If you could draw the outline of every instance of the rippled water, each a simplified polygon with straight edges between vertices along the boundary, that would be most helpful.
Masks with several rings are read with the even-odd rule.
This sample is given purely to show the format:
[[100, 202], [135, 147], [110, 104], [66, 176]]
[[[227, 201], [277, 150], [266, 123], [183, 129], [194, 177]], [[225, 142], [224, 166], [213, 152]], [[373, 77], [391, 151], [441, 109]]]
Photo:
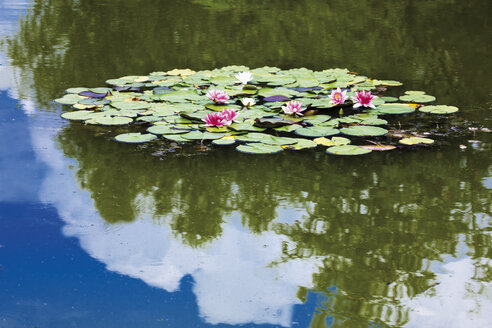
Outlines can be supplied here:
[[[490, 117], [492, 85], [489, 76], [492, 33], [489, 29], [490, 2], [416, 1], [368, 2], [352, 1], [147, 1], [0, 1], [0, 34], [3, 39], [0, 56], [0, 213], [0, 327], [233, 327], [488, 327], [492, 324], [491, 154]], [[287, 152], [270, 156], [249, 156], [227, 148], [214, 148], [203, 153], [199, 147], [138, 146], [116, 143], [112, 138], [120, 129], [84, 126], [59, 119], [62, 109], [51, 102], [71, 86], [103, 86], [105, 79], [176, 68], [209, 69], [233, 64], [321, 69], [341, 66], [371, 77], [401, 81], [405, 86], [392, 92], [397, 95], [406, 90], [424, 90], [437, 97], [439, 103], [459, 106], [462, 111], [450, 118], [458, 128], [429, 149], [385, 152], [354, 158], [332, 157], [321, 151]]]

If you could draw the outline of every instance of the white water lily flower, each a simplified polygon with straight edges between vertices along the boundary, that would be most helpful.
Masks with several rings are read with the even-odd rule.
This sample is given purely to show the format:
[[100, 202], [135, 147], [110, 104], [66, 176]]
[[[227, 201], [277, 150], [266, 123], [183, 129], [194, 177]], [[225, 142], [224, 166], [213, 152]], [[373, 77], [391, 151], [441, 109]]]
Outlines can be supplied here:
[[250, 107], [256, 104], [255, 100], [252, 98], [242, 98], [241, 101], [242, 105], [246, 107]]
[[249, 72], [241, 72], [237, 74], [236, 73], [235, 78], [240, 82], [245, 85], [246, 84], [250, 81], [253, 80], [252, 74]]

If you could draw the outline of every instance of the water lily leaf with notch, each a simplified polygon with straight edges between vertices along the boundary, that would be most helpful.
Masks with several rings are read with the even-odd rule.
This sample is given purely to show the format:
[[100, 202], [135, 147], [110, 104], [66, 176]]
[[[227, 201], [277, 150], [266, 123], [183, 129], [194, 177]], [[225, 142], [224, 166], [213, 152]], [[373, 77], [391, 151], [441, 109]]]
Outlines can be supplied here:
[[313, 125], [317, 125], [328, 121], [331, 119], [331, 116], [327, 115], [314, 115], [310, 116], [306, 116], [303, 121], [309, 123]]
[[60, 98], [55, 99], [54, 101], [59, 104], [66, 105], [73, 105], [77, 103], [81, 100], [87, 98], [77, 95], [78, 94], [69, 93]]
[[240, 135], [238, 135], [235, 137], [237, 141], [244, 142], [261, 142], [261, 141], [264, 137], [265, 134], [261, 133], [253, 132], [251, 132], [246, 134]]
[[179, 76], [186, 77], [195, 74], [196, 72], [190, 69], [176, 69], [176, 68], [172, 70], [166, 72], [167, 75], [175, 76]]
[[378, 85], [387, 86], [400, 86], [404, 83], [398, 82], [400, 81], [388, 80], [378, 80]]
[[298, 77], [296, 82], [294, 84], [299, 87], [315, 87], [319, 85], [321, 83], [314, 77]]
[[282, 146], [285, 148], [291, 149], [298, 150], [313, 148], [317, 147], [318, 144], [311, 140], [302, 138], [296, 138], [297, 142], [294, 144]]
[[82, 87], [75, 87], [67, 89], [64, 91], [69, 94], [79, 94], [81, 92], [90, 90], [88, 89], [90, 88]]
[[375, 111], [378, 113], [383, 114], [403, 114], [410, 113], [415, 111], [415, 108], [406, 104], [392, 103], [390, 104], [383, 104], [377, 107]]
[[[110, 101], [106, 99], [102, 99], [98, 98], [99, 99], [91, 98], [84, 98], [86, 99], [81, 99], [78, 103], [78, 104], [85, 105], [102, 106], [110, 104]], [[77, 105], [76, 103], [74, 106]]]
[[151, 104], [147, 102], [141, 101], [117, 101], [115, 102], [111, 102], [111, 106], [121, 110], [145, 110], [151, 107]]
[[82, 110], [93, 109], [97, 107], [97, 106], [93, 104], [89, 105], [86, 105], [78, 103], [72, 106], [73, 109]]
[[323, 98], [321, 99], [314, 99], [311, 101], [311, 105], [312, 107], [321, 108], [331, 108], [337, 106], [334, 104], [332, 104], [330, 98]]
[[233, 85], [240, 82], [233, 76], [219, 75], [218, 76], [214, 76], [210, 78], [210, 82], [218, 86], [219, 86]]
[[215, 145], [224, 145], [224, 146], [228, 145], [232, 145], [236, 143], [236, 141], [234, 137], [232, 136], [225, 136], [221, 138], [213, 140], [211, 143]]
[[93, 98], [103, 98], [107, 96], [109, 94], [107, 93], [96, 93], [92, 91], [88, 90], [87, 90], [79, 93], [80, 96], [88, 97]]
[[434, 140], [432, 139], [420, 137], [411, 137], [409, 138], [404, 138], [399, 141], [401, 143], [407, 145], [428, 144], [430, 144], [434, 143]]
[[133, 133], [126, 133], [115, 136], [114, 140], [125, 143], [142, 143], [151, 141], [157, 139], [156, 135], [151, 134]]
[[341, 133], [352, 136], [380, 136], [384, 135], [389, 132], [388, 131], [388, 130], [378, 127], [370, 126], [364, 126], [361, 125], [357, 126], [353, 126], [346, 128], [341, 128], [340, 131]]
[[459, 110], [458, 108], [454, 106], [442, 105], [438, 105], [434, 106], [423, 106], [419, 108], [419, 111], [426, 113], [437, 114], [449, 114], [457, 112]]
[[83, 110], [77, 110], [79, 111], [66, 112], [61, 114], [61, 117], [70, 120], [86, 120], [91, 118], [91, 114], [95, 114], [94, 113], [93, 111]]
[[293, 125], [289, 125], [277, 128], [274, 128], [275, 131], [284, 132], [292, 132], [299, 128], [301, 128], [301, 126], [297, 124], [291, 124]]
[[203, 99], [204, 96], [198, 94], [196, 90], [192, 89], [183, 89], [176, 91], [172, 91], [159, 96], [161, 100], [167, 101], [175, 103], [179, 103], [199, 100]]
[[109, 116], [105, 116], [103, 117], [98, 117], [93, 119], [95, 123], [102, 125], [126, 125], [132, 122], [134, 120], [133, 119], [129, 117], [115, 116], [113, 117]]
[[255, 119], [265, 117], [270, 117], [274, 115], [270, 112], [266, 112], [260, 109], [256, 108], [252, 108], [250, 109], [241, 111], [239, 116], [238, 117], [244, 120], [251, 119]]
[[329, 127], [317, 126], [313, 126], [311, 127], [307, 127], [299, 128], [294, 131], [294, 133], [301, 136], [310, 137], [319, 137], [335, 135], [341, 132], [337, 129]]
[[203, 122], [203, 119], [210, 113], [212, 113], [209, 111], [199, 111], [195, 112], [181, 112], [180, 115], [185, 118], [191, 120]]
[[90, 88], [89, 91], [96, 94], [104, 94], [110, 93], [114, 90], [113, 89], [105, 87], [97, 87], [95, 88]]
[[189, 131], [185, 130], [175, 129], [168, 125], [156, 125], [149, 127], [147, 130], [147, 132], [154, 134], [160, 135], [175, 134], [180, 134], [188, 132]]
[[268, 77], [268, 81], [264, 81], [267, 79], [265, 78], [263, 78], [262, 82], [267, 82], [267, 85], [272, 86], [282, 86], [294, 83], [295, 81], [296, 83], [296, 79], [290, 76], [272, 75]]
[[192, 131], [182, 135], [183, 138], [190, 140], [208, 140], [219, 139], [225, 136], [227, 134], [223, 133], [216, 133], [204, 132], [196, 131]]
[[369, 149], [365, 149], [358, 146], [352, 145], [343, 145], [339, 146], [327, 147], [326, 153], [332, 154], [335, 155], [361, 155], [366, 154], [371, 152], [371, 150]]
[[360, 124], [365, 125], [384, 125], [388, 124], [388, 121], [381, 119], [376, 116], [373, 117], [365, 118], [360, 121]]
[[271, 145], [280, 145], [278, 146], [286, 145], [290, 145], [294, 144], [298, 142], [298, 138], [281, 137], [277, 137], [269, 134], [263, 134], [263, 136], [260, 141], [261, 143]]
[[294, 124], [295, 122], [291, 120], [285, 119], [281, 117], [264, 117], [262, 118], [256, 118], [255, 121], [254, 126], [260, 127], [263, 128], [276, 128], [288, 125]]
[[432, 102], [436, 100], [437, 99], [433, 96], [424, 94], [407, 94], [402, 96], [401, 96], [398, 98], [402, 101], [408, 102], [425, 103]]
[[398, 101], [398, 98], [389, 96], [384, 96], [377, 98], [383, 100], [386, 102], [394, 102]]
[[150, 123], [152, 123], [157, 122], [162, 120], [162, 118], [158, 116], [150, 115], [146, 116], [142, 116], [137, 118], [136, 120], [139, 121]]
[[214, 127], [207, 127], [209, 126], [205, 127], [206, 131], [212, 133], [226, 133], [230, 131], [227, 127], [228, 126]]
[[409, 95], [425, 95], [425, 91], [405, 91], [404, 94]]
[[241, 123], [233, 123], [228, 127], [231, 129], [235, 131], [264, 131], [267, 129], [265, 128], [257, 127], [252, 124], [254, 123], [248, 122], [245, 122]]
[[280, 146], [276, 145], [268, 145], [260, 143], [247, 143], [249, 144], [239, 145], [236, 149], [236, 150], [243, 153], [252, 154], [272, 154], [277, 153], [282, 151], [284, 149]]
[[282, 95], [287, 97], [298, 96], [299, 94], [297, 91], [289, 89], [282, 87], [278, 88], [263, 88], [258, 91], [258, 95], [264, 97]]
[[327, 146], [329, 147], [334, 146], [338, 146], [350, 144], [351, 140], [347, 138], [341, 137], [333, 137], [330, 139], [324, 137], [320, 137], [313, 140], [316, 144]]

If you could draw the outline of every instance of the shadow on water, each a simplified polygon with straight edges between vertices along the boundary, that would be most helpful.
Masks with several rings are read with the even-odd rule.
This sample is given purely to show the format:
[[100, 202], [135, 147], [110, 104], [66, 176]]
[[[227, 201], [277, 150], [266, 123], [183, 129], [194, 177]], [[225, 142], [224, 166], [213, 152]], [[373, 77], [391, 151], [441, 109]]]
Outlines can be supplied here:
[[[490, 232], [491, 192], [483, 180], [490, 179], [490, 136], [466, 134], [441, 146], [411, 151], [395, 151], [354, 158], [332, 157], [321, 151], [289, 152], [268, 157], [239, 154], [230, 148], [215, 148], [201, 153], [196, 145], [178, 145], [160, 141], [152, 145], [136, 146], [114, 142], [115, 130], [69, 123], [57, 135], [56, 142], [65, 158], [76, 162], [73, 173], [80, 189], [89, 193], [98, 216], [93, 228], [67, 221], [67, 234], [79, 237], [83, 248], [113, 271], [123, 273], [172, 292], [185, 274], [193, 274], [200, 313], [211, 323], [228, 322], [238, 324], [265, 319], [249, 307], [232, 319], [209, 308], [213, 305], [239, 304], [250, 296], [264, 307], [274, 304], [265, 321], [290, 326], [287, 307], [317, 296], [318, 307], [309, 326], [316, 327], [417, 325], [413, 320], [427, 304], [427, 297], [445, 300], [446, 272], [454, 270], [453, 263], [465, 263], [471, 270], [460, 283], [474, 283], [476, 299], [485, 298], [492, 275], [489, 262], [492, 255]], [[237, 1], [166, 1], [156, 5], [146, 1], [50, 1], [34, 1], [27, 15], [20, 20], [19, 32], [6, 40], [4, 47], [13, 64], [23, 72], [19, 90], [35, 90], [37, 106], [46, 111], [57, 111], [50, 100], [58, 98], [65, 88], [76, 86], [101, 86], [109, 78], [180, 67], [201, 70], [239, 63], [253, 67], [269, 65], [285, 68], [304, 66], [315, 70], [339, 66], [378, 78], [401, 80], [407, 89], [422, 89], [438, 97], [438, 103], [461, 106], [461, 117], [488, 125], [491, 83], [488, 76], [491, 33], [488, 28], [489, 1], [450, 2], [446, 1], [395, 1], [388, 3], [369, 1], [269, 1], [265, 2]], [[271, 297], [246, 294], [248, 288], [255, 292], [275, 289]], [[279, 289], [294, 290], [296, 301]], [[474, 146], [466, 142], [472, 138], [485, 141]], [[268, 278], [254, 278], [257, 269]], [[283, 317], [273, 320], [276, 308]], [[460, 152], [458, 144], [470, 145]], [[126, 242], [134, 247], [127, 253]], [[240, 292], [247, 296], [234, 298]]]

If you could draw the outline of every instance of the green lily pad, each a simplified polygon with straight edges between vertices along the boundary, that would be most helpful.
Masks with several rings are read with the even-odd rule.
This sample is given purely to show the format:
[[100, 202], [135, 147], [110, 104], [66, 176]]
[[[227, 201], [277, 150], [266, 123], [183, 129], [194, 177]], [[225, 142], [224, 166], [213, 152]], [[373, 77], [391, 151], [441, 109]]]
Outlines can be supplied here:
[[383, 114], [403, 114], [410, 113], [415, 111], [415, 108], [406, 104], [390, 103], [392, 104], [383, 104], [377, 107], [376, 109], [378, 113]]
[[341, 133], [352, 136], [380, 136], [384, 135], [389, 132], [388, 131], [388, 130], [378, 127], [370, 126], [365, 126], [359, 125], [361, 126], [353, 126], [346, 128], [341, 128], [340, 131]]
[[419, 111], [426, 113], [437, 114], [449, 114], [457, 112], [459, 110], [458, 108], [454, 106], [442, 105], [438, 105], [434, 106], [423, 106], [419, 108]]
[[135, 120], [149, 123], [152, 123], [157, 122], [162, 120], [162, 117], [151, 115], [149, 116], [145, 116], [139, 117]]
[[358, 146], [350, 145], [341, 145], [343, 146], [338, 146], [328, 147], [326, 151], [327, 153], [335, 155], [361, 155], [366, 154], [371, 152], [371, 150], [362, 148]]
[[84, 99], [88, 99], [85, 97], [83, 97], [76, 94], [70, 93], [69, 93], [60, 98], [55, 99], [54, 101], [59, 104], [66, 105], [73, 105], [77, 103], [81, 100]]
[[402, 144], [409, 145], [426, 144], [430, 144], [434, 143], [434, 140], [432, 139], [420, 137], [411, 137], [409, 138], [404, 138], [399, 141]]
[[280, 146], [276, 145], [268, 145], [260, 143], [247, 143], [249, 144], [240, 145], [235, 149], [239, 151], [240, 152], [250, 154], [272, 154], [277, 153], [282, 151], [284, 149]]
[[297, 143], [285, 146], [287, 148], [296, 150], [300, 150], [305, 149], [314, 148], [318, 146], [318, 144], [313, 141], [308, 139], [298, 138], [296, 139]]
[[253, 123], [243, 122], [245, 123], [233, 123], [228, 127], [231, 129], [235, 131], [258, 131], [258, 132], [267, 130], [265, 129], [267, 128], [262, 128], [254, 126]]
[[299, 128], [294, 131], [295, 134], [306, 137], [319, 137], [335, 135], [341, 132], [337, 129], [331, 127], [313, 126], [311, 127]]
[[183, 138], [190, 140], [210, 140], [219, 139], [225, 136], [227, 134], [223, 133], [215, 133], [196, 131], [192, 131], [182, 135]]
[[402, 96], [401, 96], [398, 98], [402, 101], [409, 102], [422, 103], [426, 103], [435, 101], [437, 99], [433, 96], [424, 94], [407, 94]]
[[398, 101], [398, 98], [389, 96], [381, 96], [383, 97], [379, 97], [379, 99], [384, 100], [386, 102], [394, 102]]
[[289, 125], [277, 128], [274, 128], [275, 131], [284, 132], [292, 132], [299, 128], [301, 128], [301, 126], [297, 124], [291, 124], [293, 125]]
[[96, 93], [103, 94], [110, 93], [114, 90], [113, 89], [105, 87], [100, 87], [96, 88], [91, 88], [88, 90], [94, 93]]
[[91, 114], [95, 114], [94, 113], [93, 111], [83, 110], [78, 110], [80, 111], [66, 112], [62, 114], [61, 113], [61, 117], [66, 119], [73, 120], [86, 120], [91, 118]]
[[151, 107], [151, 104], [147, 102], [141, 101], [118, 101], [116, 102], [112, 102], [111, 105], [115, 108], [122, 110], [143, 110], [147, 109]]
[[211, 143], [215, 145], [232, 145], [236, 143], [236, 141], [234, 137], [227, 137], [228, 136], [218, 139], [212, 141]]
[[88, 91], [89, 89], [90, 88], [82, 87], [73, 87], [75, 88], [70, 88], [65, 90], [66, 93], [71, 94], [77, 94], [81, 92]]
[[186, 130], [173, 129], [168, 125], [156, 125], [149, 127], [147, 130], [147, 132], [154, 134], [160, 135], [169, 134], [178, 134], [185, 133], [188, 131]]
[[290, 145], [294, 144], [298, 142], [298, 139], [294, 138], [284, 137], [278, 137], [268, 134], [264, 134], [264, 136], [260, 141], [261, 143], [271, 145], [280, 145], [278, 146], [286, 145]]
[[125, 143], [143, 143], [151, 141], [157, 139], [156, 135], [151, 134], [131, 133], [125, 133], [123, 134], [117, 135], [114, 139], [117, 141]]
[[425, 91], [405, 91], [404, 93], [407, 95], [425, 95]]
[[392, 80], [379, 80], [379, 85], [388, 86], [401, 86], [402, 84], [401, 82]]
[[333, 137], [330, 139], [324, 137], [320, 137], [313, 140], [316, 144], [327, 146], [329, 147], [334, 146], [338, 146], [350, 144], [351, 140], [347, 138], [341, 137]]
[[126, 117], [121, 117], [117, 116], [113, 117], [106, 116], [104, 117], [99, 117], [94, 119], [94, 120], [97, 124], [104, 125], [126, 125], [132, 122], [133, 120], [132, 118]]

